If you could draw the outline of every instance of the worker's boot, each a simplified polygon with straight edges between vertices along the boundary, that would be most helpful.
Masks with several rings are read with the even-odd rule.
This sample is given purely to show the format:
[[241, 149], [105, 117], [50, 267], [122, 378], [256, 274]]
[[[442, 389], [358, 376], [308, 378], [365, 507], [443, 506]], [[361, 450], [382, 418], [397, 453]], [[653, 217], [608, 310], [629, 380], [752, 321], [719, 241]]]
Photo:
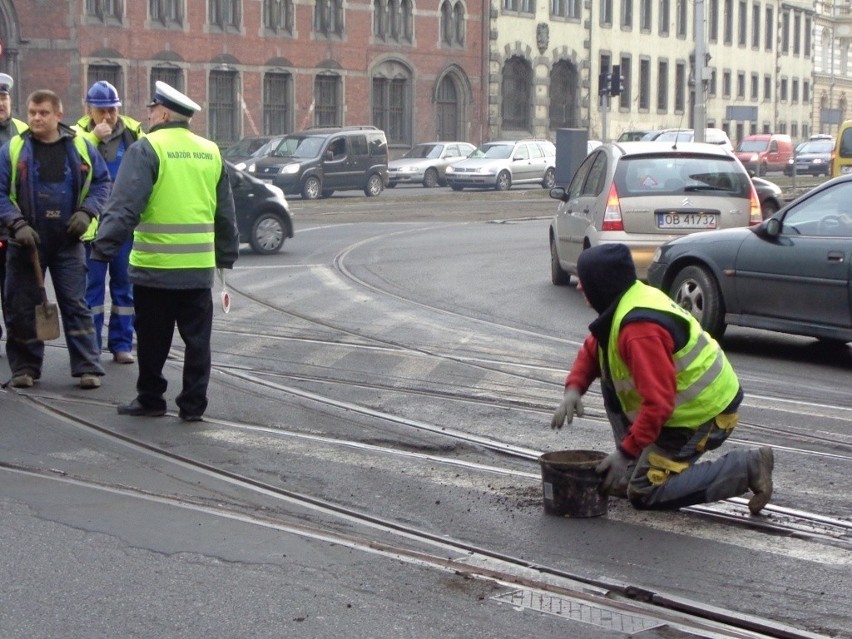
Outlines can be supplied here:
[[772, 472], [774, 464], [773, 450], [769, 447], [762, 447], [750, 452], [748, 464], [748, 487], [754, 493], [748, 503], [749, 511], [756, 516], [769, 502], [773, 491]]

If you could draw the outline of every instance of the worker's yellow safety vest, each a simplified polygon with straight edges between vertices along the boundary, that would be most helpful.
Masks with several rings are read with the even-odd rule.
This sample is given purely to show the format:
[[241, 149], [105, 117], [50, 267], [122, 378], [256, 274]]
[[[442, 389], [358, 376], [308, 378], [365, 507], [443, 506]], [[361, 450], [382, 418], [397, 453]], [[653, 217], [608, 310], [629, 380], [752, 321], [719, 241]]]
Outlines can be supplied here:
[[607, 349], [610, 374], [618, 399], [625, 414], [631, 421], [635, 421], [643, 399], [637, 391], [630, 371], [618, 352], [618, 340], [621, 324], [629, 312], [639, 308], [645, 308], [667, 314], [686, 321], [689, 328], [688, 342], [673, 355], [676, 372], [676, 393], [673, 413], [664, 426], [695, 428], [720, 414], [734, 400], [739, 388], [739, 382], [733, 369], [716, 340], [703, 330], [697, 320], [688, 312], [658, 289], [637, 281], [623, 295], [615, 311]]

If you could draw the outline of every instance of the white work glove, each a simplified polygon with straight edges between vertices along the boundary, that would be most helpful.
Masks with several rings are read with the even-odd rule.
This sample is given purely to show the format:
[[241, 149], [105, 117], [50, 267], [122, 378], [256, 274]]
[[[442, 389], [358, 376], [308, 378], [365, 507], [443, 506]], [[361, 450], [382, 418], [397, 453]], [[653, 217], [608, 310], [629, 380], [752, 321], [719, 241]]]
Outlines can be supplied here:
[[569, 425], [573, 422], [573, 418], [574, 414], [581, 417], [585, 414], [581, 399], [581, 394], [575, 387], [566, 387], [562, 400], [553, 415], [551, 425], [551, 429], [561, 429], [566, 420]]
[[601, 492], [608, 493], [614, 488], [625, 483], [628, 468], [632, 460], [620, 450], [616, 450], [599, 463], [595, 470], [597, 474], [605, 474], [601, 488]]

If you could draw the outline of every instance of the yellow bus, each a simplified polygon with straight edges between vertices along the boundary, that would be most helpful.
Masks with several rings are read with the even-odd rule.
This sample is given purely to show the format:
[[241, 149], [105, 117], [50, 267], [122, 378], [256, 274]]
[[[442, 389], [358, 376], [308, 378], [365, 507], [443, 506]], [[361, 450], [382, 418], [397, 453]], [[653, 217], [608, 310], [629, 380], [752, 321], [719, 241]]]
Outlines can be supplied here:
[[832, 169], [831, 173], [832, 177], [836, 177], [840, 175], [852, 174], [852, 120], [848, 120], [841, 124], [837, 134], [832, 161]]

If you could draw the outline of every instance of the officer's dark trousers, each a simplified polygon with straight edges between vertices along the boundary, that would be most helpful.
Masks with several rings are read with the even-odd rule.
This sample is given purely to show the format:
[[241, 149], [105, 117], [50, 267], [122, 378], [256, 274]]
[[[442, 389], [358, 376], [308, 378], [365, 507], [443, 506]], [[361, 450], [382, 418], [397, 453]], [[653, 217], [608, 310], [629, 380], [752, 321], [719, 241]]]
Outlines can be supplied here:
[[202, 416], [207, 406], [207, 392], [211, 363], [210, 343], [211, 339], [213, 310], [211, 289], [207, 288], [197, 289], [163, 289], [135, 285], [134, 290], [134, 303], [136, 319], [138, 375], [137, 384], [138, 401], [145, 406], [153, 408], [166, 408], [164, 396], [168, 384], [162, 372], [171, 347], [175, 325], [185, 345], [184, 361], [181, 392], [175, 399], [182, 414], [193, 416]]

